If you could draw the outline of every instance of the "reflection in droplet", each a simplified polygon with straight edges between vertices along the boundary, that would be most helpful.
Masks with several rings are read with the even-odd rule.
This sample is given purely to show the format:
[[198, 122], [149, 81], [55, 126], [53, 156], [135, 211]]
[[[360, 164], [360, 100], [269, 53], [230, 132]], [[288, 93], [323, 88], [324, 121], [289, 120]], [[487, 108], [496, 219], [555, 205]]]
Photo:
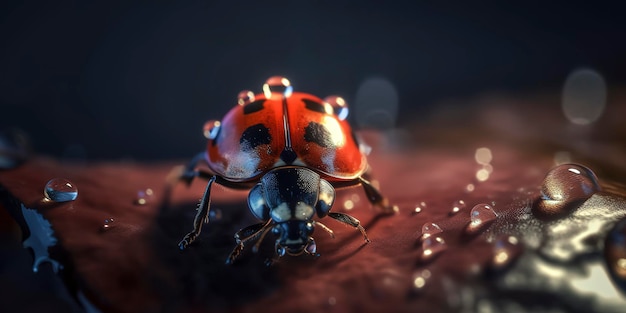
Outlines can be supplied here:
[[433, 235], [436, 234], [441, 233], [443, 232], [441, 228], [436, 224], [431, 222], [426, 222], [428, 223], [423, 224], [422, 229], [421, 227], [422, 237], [421, 235], [422, 240], [428, 238]]
[[248, 90], [244, 90], [240, 92], [237, 97], [237, 101], [238, 105], [245, 105], [255, 101], [255, 95], [252, 91]]
[[492, 207], [488, 204], [478, 204], [471, 209], [470, 216], [470, 222], [466, 229], [467, 232], [472, 234], [484, 229], [496, 220], [497, 216], [495, 212]]
[[216, 138], [219, 132], [219, 130], [221, 126], [221, 122], [217, 120], [210, 120], [205, 123], [203, 127], [203, 131], [204, 137], [210, 140], [212, 140]]
[[562, 108], [565, 115], [572, 124], [585, 125], [595, 122], [602, 114], [605, 107], [607, 96], [607, 87], [604, 79], [599, 73], [591, 69], [579, 69], [572, 72], [567, 78], [563, 88], [562, 101]]
[[286, 97], [290, 97], [293, 91], [293, 87], [291, 86], [290, 82], [287, 78], [280, 76], [273, 76], [266, 80], [266, 81], [262, 88], [264, 94], [267, 99], [271, 99], [273, 97], [280, 97], [278, 98]]
[[541, 186], [541, 197], [533, 208], [533, 212], [536, 216], [545, 217], [556, 217], [564, 215], [576, 208], [581, 203], [586, 200], [601, 189], [596, 176], [590, 169], [581, 165], [573, 164], [563, 164], [555, 167], [548, 172]]
[[497, 238], [494, 244], [493, 256], [491, 264], [493, 270], [500, 271], [507, 268], [521, 255], [522, 249], [519, 244], [519, 240], [514, 236], [504, 235]]
[[134, 203], [138, 205], [144, 205], [150, 202], [154, 199], [154, 191], [150, 188], [146, 188], [148, 189], [139, 190], [137, 193], [136, 198]]
[[61, 202], [72, 201], [76, 199], [78, 195], [78, 191], [76, 186], [68, 180], [63, 178], [54, 178], [49, 181], [45, 186], [44, 191], [44, 195], [46, 199], [54, 202]]
[[616, 285], [618, 285], [622, 292], [626, 295], [626, 219], [622, 219], [621, 221], [617, 222], [607, 236], [605, 242], [604, 254], [606, 263], [612, 278]]
[[466, 208], [466, 204], [465, 204], [464, 200], [457, 200], [452, 204], [452, 208], [450, 212], [448, 213], [451, 215], [453, 215], [457, 213], [461, 210]]
[[339, 120], [345, 120], [347, 117], [349, 113], [348, 105], [344, 98], [343, 98], [339, 96], [332, 95], [334, 96], [329, 96], [324, 99], [326, 103], [330, 104], [333, 109], [334, 114], [336, 115]]
[[447, 245], [442, 237], [438, 237], [430, 236], [423, 239], [422, 244], [422, 256], [421, 260], [425, 262], [429, 262], [441, 253], [447, 249]]
[[381, 129], [389, 129], [394, 127], [397, 119], [398, 107], [398, 94], [394, 85], [387, 79], [374, 77], [368, 79], [361, 84], [356, 95], [354, 108], [357, 122], [360, 127], [369, 127]]

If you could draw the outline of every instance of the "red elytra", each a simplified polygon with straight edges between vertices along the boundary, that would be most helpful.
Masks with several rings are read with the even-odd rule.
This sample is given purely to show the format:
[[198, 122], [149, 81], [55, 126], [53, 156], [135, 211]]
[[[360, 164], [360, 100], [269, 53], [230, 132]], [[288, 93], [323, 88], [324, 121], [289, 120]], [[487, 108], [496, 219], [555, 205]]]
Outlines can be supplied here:
[[329, 180], [342, 180], [355, 178], [363, 174], [367, 167], [367, 160], [361, 152], [348, 122], [339, 118], [334, 114], [333, 106], [317, 97], [306, 93], [294, 92], [287, 96], [280, 94], [259, 94], [254, 96], [254, 101], [236, 106], [228, 112], [222, 120], [219, 131], [214, 139], [208, 141], [206, 156], [206, 160], [212, 171], [228, 180], [238, 182], [255, 180], [264, 173], [273, 168], [284, 165], [297, 165], [311, 168]]

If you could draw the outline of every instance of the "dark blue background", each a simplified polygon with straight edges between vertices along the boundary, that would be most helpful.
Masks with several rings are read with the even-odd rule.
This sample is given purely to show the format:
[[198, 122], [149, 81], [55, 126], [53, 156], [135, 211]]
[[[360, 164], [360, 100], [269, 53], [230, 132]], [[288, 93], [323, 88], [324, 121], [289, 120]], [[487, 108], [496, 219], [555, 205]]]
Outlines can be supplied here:
[[58, 5], [55, 1], [10, 1], [1, 3], [0, 32], [2, 47], [0, 54], [0, 127], [5, 128], [17, 127], [29, 134], [37, 151], [44, 154], [99, 159], [135, 158], [142, 159], [186, 158], [203, 149], [202, 124], [209, 118], [220, 118], [234, 103], [240, 89], [259, 90], [266, 77], [278, 74], [288, 77], [296, 89], [320, 95], [342, 94], [350, 103], [362, 81], [374, 76], [386, 78], [393, 83], [399, 94], [399, 123], [403, 125], [428, 118], [435, 105], [443, 99], [467, 97], [489, 91], [515, 91], [558, 90], [569, 72], [583, 66], [598, 70], [612, 86], [626, 79], [626, 19], [617, 5], [595, 2], [581, 4], [545, 2], [496, 3], [477, 5], [464, 1], [456, 5], [442, 4], [438, 1], [407, 1], [402, 4], [385, 4], [381, 1], [355, 1], [338, 3], [331, 1], [244, 2], [232, 1], [192, 1], [90, 2]]

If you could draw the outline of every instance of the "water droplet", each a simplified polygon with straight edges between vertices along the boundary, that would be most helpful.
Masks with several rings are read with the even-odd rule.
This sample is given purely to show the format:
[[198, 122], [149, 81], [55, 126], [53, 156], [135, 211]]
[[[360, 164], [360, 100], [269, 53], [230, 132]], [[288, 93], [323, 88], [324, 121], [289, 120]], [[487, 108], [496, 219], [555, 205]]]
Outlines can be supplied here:
[[237, 97], [237, 101], [239, 105], [245, 105], [255, 101], [255, 95], [252, 91], [248, 90], [244, 90], [240, 92]]
[[423, 224], [422, 229], [421, 227], [422, 237], [421, 235], [422, 240], [430, 237], [433, 235], [444, 232], [441, 229], [437, 224], [430, 222]]
[[607, 236], [605, 242], [604, 254], [606, 263], [612, 278], [615, 283], [621, 288], [622, 292], [626, 293], [626, 219], [622, 219], [621, 221], [617, 222]]
[[333, 109], [334, 114], [336, 115], [339, 120], [345, 120], [347, 117], [349, 113], [348, 105], [344, 98], [337, 96], [332, 95], [334, 96], [329, 96], [324, 99], [326, 103], [330, 104]]
[[465, 204], [464, 200], [457, 200], [459, 201], [455, 201], [452, 205], [452, 208], [450, 212], [448, 213], [451, 215], [453, 215], [457, 213], [461, 210], [466, 208], [466, 204]]
[[44, 189], [44, 194], [45, 198], [51, 201], [56, 202], [61, 202], [72, 201], [76, 199], [78, 195], [78, 191], [75, 185], [68, 180], [63, 178], [54, 178], [47, 182]]
[[135, 200], [135, 204], [140, 205], [144, 205], [150, 202], [154, 199], [154, 193], [152, 189], [150, 188], [146, 188], [148, 189], [141, 190], [137, 192], [137, 196]]
[[214, 221], [221, 220], [223, 216], [222, 210], [217, 208], [212, 208], [209, 212], [209, 219], [210, 221]]
[[432, 260], [438, 255], [447, 249], [447, 245], [442, 237], [436, 237], [430, 236], [423, 239], [422, 244], [422, 261], [427, 262]]
[[112, 218], [107, 218], [109, 219], [105, 219], [103, 224], [101, 229], [105, 231], [111, 229], [114, 225], [115, 220]]
[[518, 239], [514, 236], [504, 235], [499, 237], [495, 240], [492, 259], [491, 264], [492, 269], [496, 271], [500, 271], [507, 268], [518, 258], [522, 251], [522, 248], [519, 244]]
[[217, 136], [219, 132], [221, 126], [221, 122], [218, 120], [209, 120], [204, 124], [203, 129], [203, 133], [205, 137], [206, 138], [210, 140], [214, 140]]
[[271, 99], [273, 97], [290, 97], [293, 91], [293, 87], [291, 86], [290, 82], [287, 78], [280, 76], [273, 76], [268, 79], [265, 83], [262, 88], [264, 94], [267, 99]]
[[470, 222], [465, 230], [469, 233], [475, 233], [483, 229], [492, 223], [498, 217], [491, 206], [487, 204], [478, 204], [471, 209], [470, 216]]
[[412, 290], [414, 292], [421, 293], [427, 285], [428, 280], [431, 278], [432, 273], [427, 269], [422, 269], [424, 270], [420, 270], [416, 271], [413, 275], [413, 279]]
[[425, 202], [421, 202], [417, 205], [416, 205], [413, 211], [413, 214], [416, 214], [422, 212], [427, 206]]
[[533, 207], [533, 213], [540, 217], [558, 217], [568, 213], [601, 189], [595, 174], [589, 169], [581, 165], [573, 164], [563, 164], [555, 167], [548, 172], [541, 186], [541, 197]]

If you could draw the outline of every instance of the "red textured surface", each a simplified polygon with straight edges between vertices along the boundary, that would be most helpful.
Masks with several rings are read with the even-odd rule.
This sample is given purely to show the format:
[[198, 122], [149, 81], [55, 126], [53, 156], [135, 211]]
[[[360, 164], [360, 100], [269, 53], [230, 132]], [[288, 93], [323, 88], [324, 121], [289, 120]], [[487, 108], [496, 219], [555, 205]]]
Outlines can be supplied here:
[[[459, 108], [432, 118], [430, 124], [388, 134], [369, 133], [364, 136], [374, 149], [369, 158], [381, 190], [400, 210], [397, 215], [380, 217], [370, 207], [361, 189], [351, 188], [340, 191], [333, 210], [348, 212], [361, 220], [372, 242], [365, 245], [359, 232], [328, 218], [321, 220], [336, 232], [335, 240], [319, 229], [314, 233], [321, 258], [285, 257], [269, 269], [262, 264], [269, 251], [264, 248], [256, 255], [246, 251], [233, 267], [223, 264], [234, 245], [233, 233], [255, 222], [247, 210], [244, 191], [233, 191], [219, 187], [214, 188], [211, 208], [220, 210], [222, 218], [205, 226], [199, 239], [185, 252], [178, 251], [177, 243], [192, 226], [195, 205], [206, 184], [198, 179], [187, 189], [182, 183], [174, 189], [169, 205], [162, 202], [165, 180], [172, 167], [185, 161], [148, 164], [110, 162], [78, 166], [44, 158], [35, 158], [18, 168], [2, 172], [0, 182], [18, 200], [42, 213], [51, 222], [69, 263], [65, 270], [95, 305], [105, 311], [123, 312], [154, 311], [327, 311], [344, 312], [439, 311], [447, 309], [445, 287], [438, 281], [417, 296], [411, 289], [414, 273], [428, 267], [434, 276], [444, 274], [453, 281], [461, 283], [472, 278], [473, 266], [483, 266], [492, 256], [492, 246], [480, 235], [470, 237], [461, 235], [468, 222], [470, 209], [478, 203], [490, 203], [502, 218], [512, 218], [507, 213], [536, 198], [543, 177], [554, 164], [554, 152], [568, 150], [576, 161], [582, 162], [597, 172], [602, 182], [623, 182], [625, 149], [618, 144], [624, 137], [625, 129], [611, 113], [624, 109], [610, 105], [603, 126], [586, 130], [591, 140], [581, 148], [578, 130], [570, 130], [555, 108], [527, 110], [526, 103], [552, 103], [549, 98], [522, 101], [523, 105], [489, 106], [494, 98], [481, 98], [483, 109], [458, 115]], [[450, 249], [431, 262], [422, 263], [419, 240], [422, 224], [435, 221], [446, 230], [445, 240]], [[79, 188], [77, 201], [56, 204], [42, 202], [44, 185], [52, 177], [66, 177]], [[475, 177], [479, 166], [474, 159], [475, 148], [485, 146], [491, 148], [493, 172], [486, 182], [478, 182]], [[136, 192], [151, 187], [157, 196], [145, 205], [135, 204]], [[467, 206], [451, 217], [449, 213], [455, 200], [464, 200]], [[115, 221], [110, 229], [102, 231], [103, 220], [113, 217]], [[422, 201], [427, 204], [420, 214], [413, 214], [413, 208]], [[349, 198], [356, 207], [348, 211], [342, 205]], [[597, 155], [597, 151], [612, 151], [610, 155]], [[475, 185], [475, 191], [467, 192], [467, 184]], [[609, 192], [624, 193], [619, 186]]]

